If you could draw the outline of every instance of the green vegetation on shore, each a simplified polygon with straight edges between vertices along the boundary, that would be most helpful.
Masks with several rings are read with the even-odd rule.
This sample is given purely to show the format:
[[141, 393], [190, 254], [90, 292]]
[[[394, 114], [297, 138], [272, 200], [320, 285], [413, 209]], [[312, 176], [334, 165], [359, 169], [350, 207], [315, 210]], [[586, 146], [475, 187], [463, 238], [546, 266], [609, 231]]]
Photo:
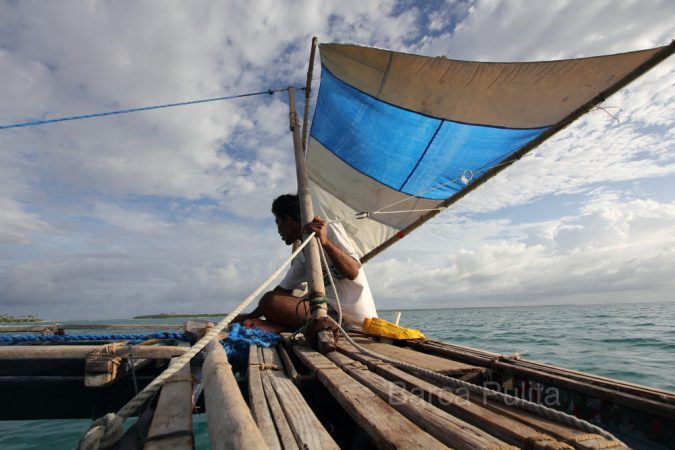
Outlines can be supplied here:
[[175, 318], [183, 318], [206, 317], [223, 317], [227, 315], [227, 313], [223, 313], [207, 314], [208, 313], [200, 314], [189, 314], [159, 313], [161, 314], [146, 315], [142, 315], [133, 317], [133, 319], [152, 319]]
[[21, 322], [42, 322], [43, 320], [37, 317], [32, 315], [23, 315], [18, 317], [5, 314], [0, 314], [0, 323]]

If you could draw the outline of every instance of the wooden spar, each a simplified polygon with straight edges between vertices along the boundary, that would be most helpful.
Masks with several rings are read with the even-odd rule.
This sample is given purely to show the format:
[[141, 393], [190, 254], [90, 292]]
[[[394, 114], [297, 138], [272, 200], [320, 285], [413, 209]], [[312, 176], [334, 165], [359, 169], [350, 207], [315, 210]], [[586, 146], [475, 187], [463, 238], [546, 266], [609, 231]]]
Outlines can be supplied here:
[[[193, 409], [192, 396], [192, 381], [190, 371], [190, 364], [185, 364], [181, 370], [168, 380], [161, 390], [159, 398], [146, 440], [144, 450], [176, 449], [177, 450], [194, 448], [194, 439], [192, 431], [192, 413]], [[171, 364], [177, 363], [177, 358], [173, 358]]]
[[[664, 60], [675, 52], [675, 39], [668, 45], [663, 47], [638, 67], [590, 100], [572, 112], [496, 166], [486, 171], [483, 176], [470, 183], [463, 189], [437, 205], [438, 208], [446, 208], [455, 203], [499, 173], [554, 135], [568, 126], [596, 106], [603, 102], [610, 96]], [[440, 213], [443, 210], [435, 210], [425, 214], [368, 253], [360, 259], [362, 264], [366, 262], [389, 247], [397, 241]]]
[[306, 155], [307, 148], [308, 130], [309, 103], [310, 104], [311, 89], [315, 54], [318, 43], [317, 37], [313, 37], [311, 45], [310, 58], [308, 67], [305, 91], [305, 100], [303, 117], [302, 136], [302, 145], [303, 151]]
[[[75, 345], [71, 346], [65, 345], [56, 345], [54, 346], [0, 346], [0, 361], [7, 360], [17, 360], [40, 359], [46, 360], [63, 359], [84, 359], [92, 352], [102, 347], [99, 345]], [[115, 356], [123, 358], [169, 359], [175, 356], [179, 356], [186, 352], [188, 348], [172, 346], [118, 346], [113, 351]]]
[[206, 415], [208, 419], [209, 440], [213, 449], [240, 448], [266, 448], [264, 440], [252, 417], [235, 379], [223, 347], [218, 340], [214, 338], [206, 347], [206, 358], [202, 369], [204, 389], [204, 399], [206, 403]]
[[182, 325], [176, 324], [140, 324], [62, 324], [40, 325], [22, 325], [0, 326], [0, 332], [41, 332], [46, 330], [55, 325], [57, 325], [64, 329], [76, 330], [91, 329], [133, 329], [137, 330], [148, 329], [160, 329], [164, 330], [169, 329], [178, 329], [182, 328]]
[[[294, 87], [288, 87], [290, 128], [293, 135], [293, 139], [298, 191], [301, 213], [301, 224], [307, 224], [313, 220], [314, 214], [308, 178], [304, 152], [302, 146], [295, 102]], [[325, 290], [322, 272], [319, 245], [316, 239], [313, 239], [304, 250], [306, 262], [307, 281], [310, 301], [316, 298], [325, 298]], [[321, 323], [315, 330], [307, 330], [311, 334], [318, 331], [317, 342], [319, 349], [322, 353], [334, 350], [335, 346], [335, 340], [332, 331]], [[325, 303], [312, 306], [311, 312], [313, 321], [325, 321], [327, 317], [327, 308]]]

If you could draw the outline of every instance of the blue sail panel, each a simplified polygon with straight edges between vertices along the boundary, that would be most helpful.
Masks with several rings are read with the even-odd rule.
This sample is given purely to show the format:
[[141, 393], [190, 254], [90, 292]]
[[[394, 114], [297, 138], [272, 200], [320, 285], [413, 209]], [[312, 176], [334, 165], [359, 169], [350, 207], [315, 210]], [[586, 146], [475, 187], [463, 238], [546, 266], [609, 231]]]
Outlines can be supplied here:
[[313, 138], [355, 170], [391, 188], [406, 194], [433, 200], [446, 199], [462, 187], [454, 182], [466, 170], [476, 171], [476, 177], [480, 176], [480, 169], [486, 169], [502, 160], [548, 128], [519, 129], [459, 123], [432, 117], [389, 104], [360, 91], [336, 78], [324, 67], [322, 74], [322, 82], [311, 132]]

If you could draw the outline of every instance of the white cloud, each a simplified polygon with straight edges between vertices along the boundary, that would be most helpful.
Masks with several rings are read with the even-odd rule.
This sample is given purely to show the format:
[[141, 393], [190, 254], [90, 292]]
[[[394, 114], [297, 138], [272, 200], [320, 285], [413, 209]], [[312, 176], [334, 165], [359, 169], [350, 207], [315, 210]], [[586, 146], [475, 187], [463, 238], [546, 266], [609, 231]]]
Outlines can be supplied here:
[[[675, 226], [675, 203], [661, 203], [651, 200], [619, 201], [615, 196], [602, 193], [597, 197], [593, 197], [575, 214], [552, 221], [502, 225], [483, 237], [480, 245], [476, 247], [454, 244], [446, 255], [432, 259], [405, 259], [410, 247], [416, 247], [415, 237], [399, 250], [391, 250], [385, 260], [368, 265], [370, 277], [377, 293], [399, 307], [412, 303], [421, 307], [506, 305], [524, 303], [584, 303], [590, 299], [623, 302], [667, 300], [675, 285], [670, 274], [675, 272], [675, 236], [671, 233]], [[446, 226], [449, 241], [458, 240], [475, 226], [468, 220]], [[511, 236], [509, 240], [502, 240], [503, 235]]]
[[[268, 209], [272, 197], [295, 188], [285, 92], [258, 97], [0, 132], [0, 310], [21, 314], [34, 313], [53, 318], [129, 316], [141, 312], [227, 310], [252, 289], [288, 253], [273, 231]], [[29, 1], [0, 3], [0, 124], [256, 91], [304, 83], [310, 39], [347, 42], [468, 59], [547, 59], [625, 51], [667, 43], [672, 38], [672, 2], [610, 1], [585, 2], [489, 1], [450, 3], [440, 10], [391, 1], [285, 2], [266, 0], [247, 2], [103, 2], [47, 2]], [[564, 290], [564, 274], [574, 274], [579, 292], [627, 292], [631, 287], [655, 298], [667, 281], [662, 272], [672, 268], [672, 192], [661, 201], [595, 194], [599, 184], [673, 176], [675, 63], [667, 62], [606, 103], [622, 119], [618, 125], [602, 111], [593, 113], [471, 195], [448, 213], [366, 267], [383, 307], [409, 296], [436, 303], [450, 289], [456, 304], [470, 304], [477, 298], [498, 304], [497, 296], [519, 291], [524, 301], [535, 302], [526, 294], [542, 292], [543, 297], [583, 298]], [[498, 213], [506, 207], [530, 204], [562, 192], [597, 196], [597, 200], [578, 207], [578, 214], [550, 217], [546, 221], [518, 220]], [[428, 285], [434, 294], [420, 293]]]

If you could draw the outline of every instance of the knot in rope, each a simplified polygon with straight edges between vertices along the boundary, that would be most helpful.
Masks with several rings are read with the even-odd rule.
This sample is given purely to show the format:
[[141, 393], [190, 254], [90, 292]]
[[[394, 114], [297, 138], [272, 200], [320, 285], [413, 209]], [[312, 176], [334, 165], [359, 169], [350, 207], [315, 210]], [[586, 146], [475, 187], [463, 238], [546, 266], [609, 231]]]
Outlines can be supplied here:
[[123, 434], [123, 426], [124, 418], [114, 413], [108, 413], [93, 422], [92, 427], [84, 434], [79, 443], [78, 450], [92, 450], [105, 449], [111, 447], [120, 439]]

